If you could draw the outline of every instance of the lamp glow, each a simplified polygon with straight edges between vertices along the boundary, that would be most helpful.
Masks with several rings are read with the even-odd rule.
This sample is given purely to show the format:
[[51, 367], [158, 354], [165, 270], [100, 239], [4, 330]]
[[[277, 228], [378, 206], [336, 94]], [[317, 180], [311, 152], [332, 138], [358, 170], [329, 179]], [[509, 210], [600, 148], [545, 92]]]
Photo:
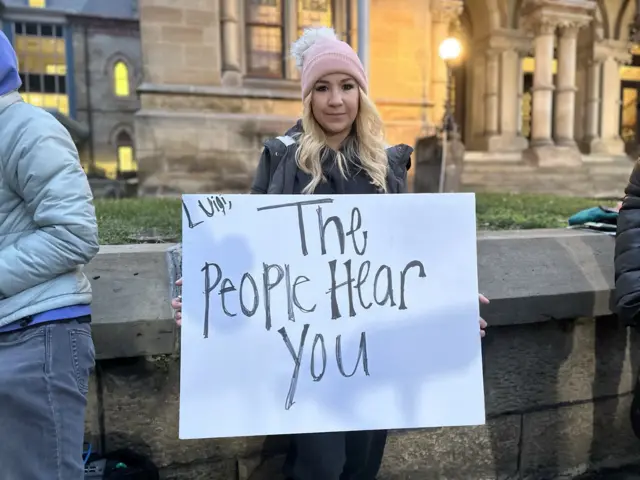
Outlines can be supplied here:
[[442, 41], [439, 47], [439, 57], [445, 61], [449, 61], [454, 60], [458, 58], [462, 52], [462, 46], [459, 40], [453, 37], [449, 37]]

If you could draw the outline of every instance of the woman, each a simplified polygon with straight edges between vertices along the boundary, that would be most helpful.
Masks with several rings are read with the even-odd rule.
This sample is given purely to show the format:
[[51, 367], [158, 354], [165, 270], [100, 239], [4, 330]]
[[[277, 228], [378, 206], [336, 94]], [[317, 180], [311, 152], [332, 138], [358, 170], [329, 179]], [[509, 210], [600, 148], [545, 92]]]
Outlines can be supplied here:
[[[301, 71], [303, 110], [302, 119], [285, 136], [267, 141], [257, 169], [251, 192], [257, 194], [374, 194], [406, 192], [407, 173], [410, 163], [411, 147], [404, 145], [385, 148], [382, 121], [374, 105], [367, 95], [368, 85], [364, 69], [358, 57], [349, 45], [337, 39], [333, 30], [328, 28], [307, 29], [293, 46], [292, 53]], [[291, 480], [374, 480], [379, 470], [386, 441], [387, 431], [360, 431], [293, 435], [285, 466], [285, 477]], [[176, 319], [181, 320], [181, 301], [178, 297], [171, 305], [177, 310]], [[482, 335], [486, 324], [481, 320]], [[481, 296], [481, 302], [489, 302]]]

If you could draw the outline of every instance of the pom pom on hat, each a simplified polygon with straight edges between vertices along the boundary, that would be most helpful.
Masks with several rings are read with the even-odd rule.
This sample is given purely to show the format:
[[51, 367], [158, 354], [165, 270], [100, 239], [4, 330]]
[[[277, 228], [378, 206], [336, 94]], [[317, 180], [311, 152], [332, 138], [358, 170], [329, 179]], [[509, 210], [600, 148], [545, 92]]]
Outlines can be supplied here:
[[321, 27], [317, 28], [306, 28], [300, 38], [294, 42], [291, 48], [291, 55], [296, 59], [296, 66], [300, 69], [302, 69], [304, 60], [305, 53], [319, 40], [328, 40], [339, 41], [339, 40], [333, 28], [325, 27]]
[[297, 67], [301, 72], [302, 100], [311, 92], [315, 83], [323, 76], [334, 73], [342, 73], [351, 76], [366, 93], [368, 89], [368, 83], [364, 69], [359, 58], [350, 45], [338, 39], [333, 28], [325, 27], [307, 28], [299, 39], [294, 42], [291, 48], [291, 55], [295, 58]]

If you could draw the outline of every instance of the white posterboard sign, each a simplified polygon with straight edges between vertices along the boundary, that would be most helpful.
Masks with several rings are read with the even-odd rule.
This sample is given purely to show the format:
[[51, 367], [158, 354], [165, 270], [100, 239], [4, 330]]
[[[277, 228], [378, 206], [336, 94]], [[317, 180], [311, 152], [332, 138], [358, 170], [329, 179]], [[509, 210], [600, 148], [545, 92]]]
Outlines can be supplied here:
[[181, 439], [212, 438], [297, 433], [478, 425], [485, 422], [477, 272], [475, 202], [474, 194], [411, 194], [403, 195], [341, 195], [337, 196], [279, 195], [183, 195], [183, 320], [181, 336], [181, 365], [179, 435]]

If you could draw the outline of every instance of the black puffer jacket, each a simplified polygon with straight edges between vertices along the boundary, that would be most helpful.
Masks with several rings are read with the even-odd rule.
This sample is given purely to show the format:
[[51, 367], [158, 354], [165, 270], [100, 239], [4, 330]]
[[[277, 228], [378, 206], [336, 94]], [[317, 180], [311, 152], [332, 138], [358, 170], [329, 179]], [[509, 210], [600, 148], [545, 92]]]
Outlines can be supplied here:
[[625, 191], [625, 197], [619, 215], [617, 226], [617, 234], [615, 248], [615, 302], [618, 315], [623, 322], [631, 326], [637, 326], [640, 322], [640, 163], [637, 163], [631, 175], [629, 183]]
[[[258, 165], [251, 190], [252, 194], [293, 194], [293, 184], [297, 167], [295, 160], [297, 145], [290, 137], [302, 131], [301, 120], [287, 132], [284, 137], [278, 137], [267, 140]], [[411, 164], [411, 155], [413, 150], [409, 145], [400, 144], [387, 148], [387, 153], [389, 168], [387, 176], [388, 193], [407, 193], [407, 174]]]

